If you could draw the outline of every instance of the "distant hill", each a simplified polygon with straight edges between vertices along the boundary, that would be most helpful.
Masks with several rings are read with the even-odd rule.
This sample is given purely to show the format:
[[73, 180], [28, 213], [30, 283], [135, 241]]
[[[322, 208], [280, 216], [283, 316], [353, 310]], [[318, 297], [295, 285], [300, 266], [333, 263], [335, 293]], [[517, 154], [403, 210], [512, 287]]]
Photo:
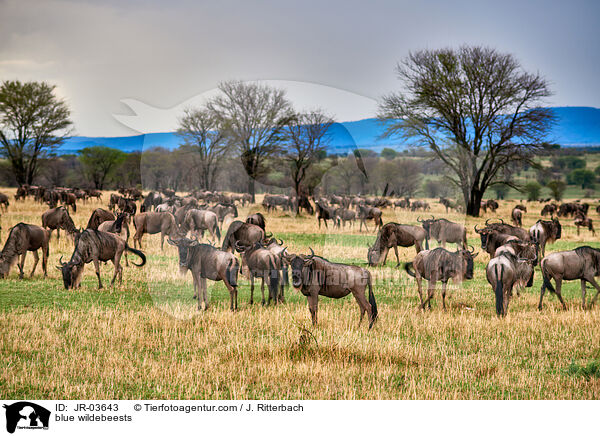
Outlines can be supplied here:
[[[557, 143], [565, 147], [595, 147], [600, 146], [600, 109], [588, 107], [557, 107], [552, 109], [557, 117], [557, 121], [549, 138], [549, 142]], [[338, 123], [334, 126], [332, 139], [328, 148], [329, 153], [348, 153], [356, 147], [370, 149], [378, 151], [385, 147], [390, 147], [400, 151], [411, 145], [410, 143], [402, 143], [387, 139], [378, 139], [385, 128], [376, 118]], [[58, 151], [59, 154], [75, 153], [86, 147], [97, 145], [102, 145], [119, 149], [126, 152], [140, 151], [159, 146], [169, 149], [176, 149], [180, 144], [180, 139], [173, 131], [163, 133], [153, 133], [121, 137], [85, 137], [79, 136], [73, 137], [64, 142]]]

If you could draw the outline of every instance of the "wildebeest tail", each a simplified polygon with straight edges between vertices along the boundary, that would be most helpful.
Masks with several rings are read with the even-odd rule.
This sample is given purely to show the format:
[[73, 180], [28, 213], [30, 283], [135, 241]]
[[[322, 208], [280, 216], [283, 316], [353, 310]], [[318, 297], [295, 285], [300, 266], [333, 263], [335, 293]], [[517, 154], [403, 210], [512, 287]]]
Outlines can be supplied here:
[[[496, 275], [496, 284], [495, 288], [496, 304], [496, 309], [497, 315], [501, 315], [502, 313], [504, 301], [503, 287], [502, 278], [503, 270], [502, 266], [495, 265]], [[500, 268], [500, 271], [497, 269]]]
[[237, 278], [239, 267], [237, 258], [233, 257], [235, 258], [231, 259], [226, 269], [226, 277], [229, 283], [232, 287], [237, 287]]
[[372, 289], [372, 285], [371, 276], [369, 272], [368, 275], [368, 281], [367, 283], [369, 292], [368, 299], [371, 306], [371, 317], [369, 326], [369, 330], [373, 325], [377, 319], [378, 315], [378, 312], [376, 300]]
[[554, 293], [556, 292], [550, 280], [550, 277], [546, 271], [544, 267], [544, 263], [541, 263], [540, 268], [541, 266], [542, 278], [543, 276], [542, 292], [546, 287], [550, 292]]
[[221, 238], [221, 233], [219, 228], [218, 223], [215, 223], [215, 233], [217, 237], [219, 242], [220, 242]]
[[409, 263], [405, 263], [404, 268], [407, 273], [411, 276], [413, 277], [417, 277], [413, 269], [412, 271], [413, 266], [413, 262], [407, 262]]
[[429, 236], [427, 233], [425, 239], [426, 250], [429, 250]]
[[146, 261], [146, 257], [143, 252], [134, 248], [130, 247], [127, 244], [125, 248], [125, 249], [130, 252], [136, 254], [142, 261], [142, 263], [140, 264], [136, 264], [132, 262], [134, 265], [140, 267], [145, 265]]

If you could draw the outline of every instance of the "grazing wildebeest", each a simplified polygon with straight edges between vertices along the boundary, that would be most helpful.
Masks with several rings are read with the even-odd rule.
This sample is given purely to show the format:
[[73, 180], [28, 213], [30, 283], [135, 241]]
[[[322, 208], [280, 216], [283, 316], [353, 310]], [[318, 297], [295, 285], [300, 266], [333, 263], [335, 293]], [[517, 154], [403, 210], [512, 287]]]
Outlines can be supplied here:
[[426, 240], [426, 249], [429, 249], [429, 239], [435, 239], [444, 248], [447, 242], [455, 243], [465, 249], [466, 249], [467, 245], [466, 228], [461, 224], [455, 223], [443, 218], [436, 219], [433, 215], [431, 219], [423, 220], [418, 217], [417, 221], [421, 223], [426, 233], [425, 242]]
[[508, 252], [505, 252], [500, 255], [491, 259], [486, 268], [486, 278], [494, 290], [496, 305], [496, 314], [504, 317], [507, 313], [509, 301], [512, 296], [512, 290], [515, 285], [522, 287], [531, 287], [533, 283], [534, 273], [534, 266], [537, 261], [537, 256], [533, 259], [525, 258], [521, 258]]
[[6, 213], [7, 210], [9, 205], [10, 205], [8, 196], [6, 194], [2, 193], [0, 193], [0, 208], [3, 208]]
[[[462, 281], [466, 279], [472, 279], [474, 266], [473, 261], [477, 254], [473, 255], [473, 250], [468, 250], [464, 249], [456, 252], [451, 252], [441, 247], [430, 250], [425, 250], [418, 253], [414, 261], [405, 264], [405, 269], [408, 274], [416, 278], [421, 304], [421, 309], [431, 308], [430, 302], [434, 295], [435, 285], [438, 280], [442, 282], [442, 291], [443, 309], [446, 309], [445, 303], [446, 289], [448, 280]], [[426, 299], [424, 299], [421, 287], [421, 282], [423, 278], [429, 281], [428, 294]], [[414, 271], [410, 270], [414, 267]]]
[[377, 207], [366, 206], [359, 204], [358, 207], [358, 218], [360, 221], [360, 227], [359, 231], [362, 231], [363, 223], [368, 232], [366, 221], [372, 219], [375, 224], [375, 230], [383, 226], [382, 217], [382, 211]]
[[352, 210], [341, 207], [334, 210], [334, 227], [340, 228], [341, 227], [345, 227], [345, 222], [349, 222], [352, 228], [356, 218], [356, 212]]
[[418, 254], [422, 249], [422, 243], [425, 236], [425, 230], [420, 227], [395, 223], [386, 223], [379, 231], [374, 244], [368, 247], [367, 259], [370, 266], [375, 266], [381, 264], [385, 265], [388, 253], [390, 248], [394, 248], [395, 253], [397, 260], [397, 265], [400, 264], [398, 252], [398, 246], [407, 247], [414, 245]]
[[479, 233], [483, 230], [495, 230], [499, 232], [514, 236], [523, 241], [530, 241], [530, 236], [528, 230], [508, 224], [506, 224], [501, 218], [499, 223], [489, 223], [489, 219], [485, 221], [486, 227], [483, 229], [479, 230], [475, 227], [475, 232]]
[[279, 205], [284, 211], [288, 210], [292, 210], [292, 203], [290, 197], [285, 195], [277, 195], [265, 194], [262, 205], [267, 211], [271, 211], [276, 210]]
[[17, 261], [20, 255], [22, 259], [18, 265], [19, 269], [19, 278], [22, 279], [24, 274], [24, 265], [27, 252], [32, 251], [34, 258], [34, 265], [30, 276], [33, 276], [39, 260], [37, 249], [42, 249], [42, 267], [45, 278], [47, 275], [47, 261], [49, 254], [49, 235], [48, 231], [36, 225], [26, 224], [21, 222], [17, 224], [10, 230], [8, 238], [0, 255], [0, 278], [6, 278], [11, 268]]
[[114, 272], [111, 284], [112, 287], [118, 275], [120, 283], [122, 280], [122, 268], [120, 264], [120, 259], [124, 251], [128, 251], [135, 254], [141, 258], [142, 262], [134, 265], [140, 267], [144, 265], [146, 261], [145, 255], [140, 251], [129, 247], [125, 241], [118, 236], [114, 234], [91, 229], [87, 229], [78, 236], [74, 251], [69, 262], [62, 262], [61, 256], [60, 265], [56, 267], [61, 271], [65, 288], [70, 289], [79, 287], [85, 264], [93, 262], [100, 289], [103, 287], [100, 275], [100, 262], [112, 261], [114, 266]]
[[[546, 288], [557, 295], [564, 309], [566, 310], [566, 305], [561, 294], [562, 281], [581, 279], [582, 306], [585, 310], [586, 304], [586, 282], [591, 283], [597, 291], [591, 303], [594, 304], [600, 292], [600, 288], [594, 277], [600, 275], [600, 250], [587, 246], [583, 246], [572, 250], [552, 253], [542, 259], [541, 264], [541, 269], [543, 280], [542, 284], [538, 309], [542, 311], [542, 303]], [[556, 283], [556, 288], [552, 287], [551, 279], [554, 279]]]
[[[303, 295], [307, 297], [313, 325], [317, 326], [318, 295], [337, 299], [342, 298], [352, 293], [360, 308], [360, 325], [366, 312], [369, 317], [369, 330], [373, 326], [378, 316], [377, 305], [372, 289], [372, 284], [370, 272], [364, 268], [356, 266], [334, 263], [314, 254], [311, 248], [311, 255], [287, 255], [286, 258], [292, 271], [292, 283], [294, 287], [299, 289]], [[366, 293], [367, 286], [369, 293], [367, 302]]]
[[75, 194], [63, 191], [60, 193], [60, 197], [61, 201], [65, 207], [71, 207], [73, 211], [73, 213], [76, 213], [77, 208], [76, 207], [76, 202], [77, 198]]
[[136, 247], [142, 248], [141, 240], [144, 234], [161, 234], [161, 250], [163, 250], [164, 244], [164, 239], [165, 235], [175, 238], [179, 236], [177, 227], [174, 216], [170, 213], [166, 212], [144, 212], [137, 215], [133, 218], [133, 222], [136, 232], [133, 238], [134, 246]]
[[512, 210], [511, 214], [511, 218], [513, 222], [514, 225], [518, 227], [522, 227], [522, 219], [524, 211], [520, 208], [516, 206]]
[[410, 205], [410, 210], [414, 212], [415, 211], [420, 210], [425, 211], [430, 209], [430, 205], [427, 202], [419, 200], [414, 200]]
[[236, 243], [239, 241], [244, 246], [252, 246], [256, 243], [263, 241], [265, 237], [265, 233], [263, 229], [256, 225], [235, 220], [231, 223], [223, 240], [222, 249], [224, 251], [228, 251], [232, 252], [236, 247]]
[[239, 263], [234, 254], [220, 250], [209, 244], [201, 244], [196, 240], [192, 240], [187, 238], [183, 238], [176, 240], [169, 238], [168, 243], [178, 247], [180, 273], [185, 274], [186, 271], [191, 271], [193, 277], [195, 298], [198, 298], [198, 310], [202, 310], [202, 303], [204, 303], [204, 310], [208, 309], [208, 297], [206, 279], [217, 281], [223, 281], [230, 294], [230, 311], [237, 310], [238, 305], [237, 300], [237, 287], [239, 267]]
[[333, 207], [326, 206], [320, 202], [316, 202], [317, 211], [318, 225], [319, 229], [321, 224], [322, 219], [327, 229], [327, 220], [331, 220], [335, 223], [335, 211]]
[[545, 249], [546, 243], [552, 243], [561, 238], [562, 228], [558, 218], [554, 218], [550, 221], [538, 220], [529, 230], [530, 237], [533, 242], [537, 243], [540, 249], [542, 258], [545, 255]]
[[268, 306], [273, 298], [275, 305], [280, 301], [278, 295], [280, 279], [280, 271], [278, 268], [278, 256], [266, 248], [259, 242], [249, 245], [244, 245], [237, 240], [235, 247], [238, 252], [242, 254], [243, 262], [242, 271], [246, 268], [251, 285], [250, 304], [253, 304], [254, 282], [254, 278], [261, 277], [261, 282], [262, 304], [265, 305], [265, 297], [264, 290], [265, 282], [267, 282], [269, 290], [267, 304]]
[[248, 223], [256, 225], [263, 229], [264, 232], [265, 230], [266, 222], [264, 216], [259, 212], [260, 213], [255, 213], [248, 216], [246, 220], [246, 223]]
[[64, 206], [60, 206], [46, 211], [42, 214], [42, 227], [50, 230], [50, 237], [53, 230], [57, 230], [57, 241], [60, 237], [60, 229], [67, 231], [71, 237], [75, 238], [80, 232], [75, 226], [74, 223], [67, 210]]
[[208, 230], [211, 235], [211, 238], [220, 242], [221, 236], [220, 230], [218, 224], [218, 218], [215, 212], [208, 210], [189, 209], [186, 214], [183, 222], [182, 229], [187, 232], [188, 231], [194, 233], [199, 237], [203, 237], [204, 231]]
[[558, 207], [556, 204], [552, 203], [550, 204], [545, 205], [541, 211], [541, 215], [544, 216], [550, 215], [552, 218], [556, 212], [557, 214]]
[[107, 210], [100, 208], [96, 208], [93, 212], [89, 220], [86, 229], [97, 229], [100, 224], [105, 221], [114, 221], [116, 218], [113, 213]]
[[579, 213], [577, 213], [574, 220], [574, 223], [577, 229], [577, 234], [579, 237], [580, 231], [580, 227], [587, 227], [589, 231], [591, 231], [594, 236], [595, 236], [595, 231], [593, 225], [593, 220], [586, 215]]

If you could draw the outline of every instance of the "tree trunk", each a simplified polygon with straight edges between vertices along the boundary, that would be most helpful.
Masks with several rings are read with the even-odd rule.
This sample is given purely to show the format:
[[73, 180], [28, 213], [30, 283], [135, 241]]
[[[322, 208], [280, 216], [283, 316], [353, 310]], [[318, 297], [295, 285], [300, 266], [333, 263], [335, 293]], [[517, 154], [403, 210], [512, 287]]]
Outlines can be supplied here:
[[466, 214], [470, 216], [477, 217], [479, 216], [480, 212], [481, 203], [483, 195], [483, 191], [476, 187], [472, 187], [469, 200], [467, 204]]
[[248, 184], [248, 193], [251, 195], [252, 199], [252, 203], [255, 203], [255, 182], [254, 178], [249, 175]]

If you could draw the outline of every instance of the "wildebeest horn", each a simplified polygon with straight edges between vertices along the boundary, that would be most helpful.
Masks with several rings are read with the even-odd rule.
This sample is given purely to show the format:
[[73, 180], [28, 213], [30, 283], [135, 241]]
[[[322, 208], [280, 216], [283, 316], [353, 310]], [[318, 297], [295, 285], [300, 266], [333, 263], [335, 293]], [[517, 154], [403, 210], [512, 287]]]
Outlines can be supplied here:
[[61, 255], [59, 262], [61, 265], [61, 266], [65, 266], [63, 265], [67, 264], [62, 261], [63, 256]]
[[489, 225], [489, 220], [492, 218], [488, 218], [487, 220], [486, 218], [485, 224], [486, 226]]
[[477, 223], [474, 227], [474, 231], [477, 233], [480, 233], [480, 231], [477, 227]]
[[310, 257], [314, 257], [315, 255], [314, 251], [310, 246], [309, 248], [311, 252], [311, 253]]
[[475, 249], [473, 249], [475, 248], [471, 245], [468, 246], [471, 248], [469, 251], [471, 254], [473, 253]]
[[435, 220], [435, 219], [434, 215], [431, 215], [431, 219], [434, 220]]
[[280, 244], [278, 245], [283, 245], [284, 241], [281, 239], [279, 239], [278, 243]]
[[420, 216], [418, 216], [417, 221], [418, 222], [422, 222], [425, 221], [421, 219]]
[[270, 234], [265, 234], [265, 238], [271, 238], [273, 235], [273, 233], [268, 233]]
[[177, 242], [174, 240], [170, 238], [172, 237], [168, 237], [167, 241], [170, 245], [177, 246]]

